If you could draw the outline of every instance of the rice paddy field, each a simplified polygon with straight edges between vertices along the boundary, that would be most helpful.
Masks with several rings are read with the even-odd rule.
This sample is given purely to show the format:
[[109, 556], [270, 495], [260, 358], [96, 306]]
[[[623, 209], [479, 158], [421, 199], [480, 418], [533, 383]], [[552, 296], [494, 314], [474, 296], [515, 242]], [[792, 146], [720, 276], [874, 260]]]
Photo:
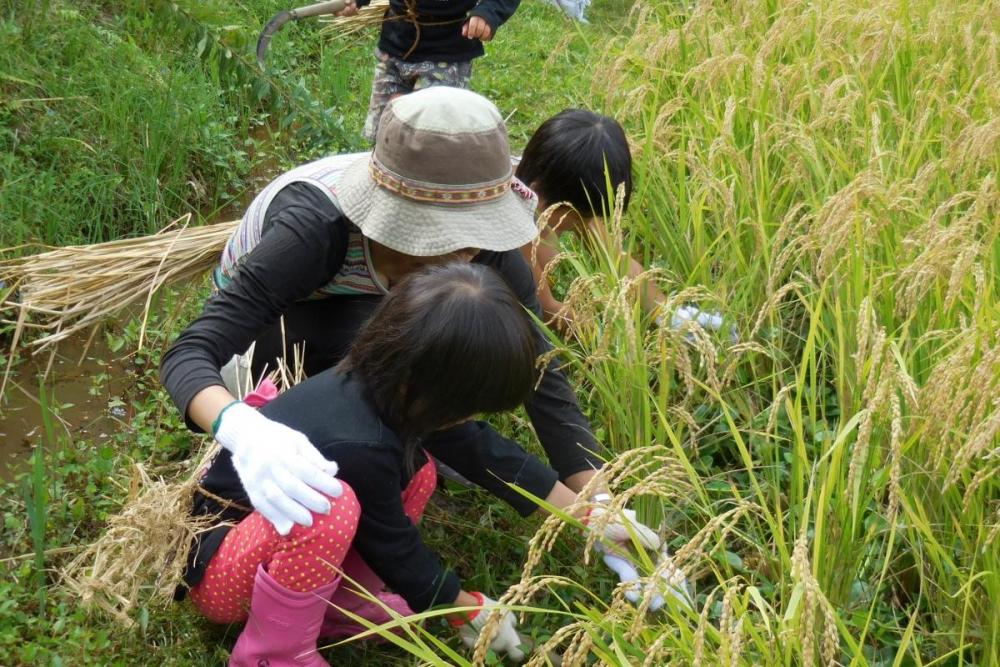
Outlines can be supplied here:
[[[477, 64], [472, 87], [494, 100], [506, 116], [517, 151], [541, 121], [567, 106], [583, 106], [617, 117], [630, 135], [637, 185], [628, 214], [611, 216], [607, 244], [566, 242], [553, 268], [558, 291], [579, 315], [571, 332], [552, 337], [607, 453], [612, 489], [659, 529], [694, 588], [694, 607], [648, 611], [649, 596], [634, 606], [575, 529], [558, 519], [522, 518], [482, 493], [451, 487], [435, 495], [426, 520], [426, 538], [468, 581], [523, 612], [521, 627], [540, 647], [528, 664], [543, 665], [558, 653], [564, 665], [798, 665], [947, 666], [1000, 664], [1000, 17], [998, 0], [637, 0], [595, 0], [585, 26], [536, 0], [526, 0]], [[199, 221], [234, 215], [261, 181], [285, 166], [328, 152], [358, 150], [371, 73], [372, 32], [340, 41], [319, 25], [292, 26], [275, 38], [266, 76], [253, 70], [252, 45], [266, 17], [285, 7], [270, 0], [167, 2], [0, 2], [0, 245], [89, 243], [151, 232], [185, 212]], [[208, 626], [186, 605], [140, 604], [129, 627], [60, 586], [59, 572], [123, 505], [139, 464], [154, 477], [182, 475], [203, 444], [187, 432], [155, 379], [159, 355], [197, 309], [206, 287], [195, 280], [155, 298], [141, 352], [137, 320], [126, 315], [99, 331], [100, 355], [127, 358], [113, 373], [128, 375], [126, 390], [94, 373], [90, 392], [124, 410], [100, 438], [59, 420], [73, 408], [33, 373], [41, 366], [19, 352], [2, 358], [15, 380], [41, 403], [42, 422], [0, 489], [0, 665], [222, 665], [240, 629]], [[324, 650], [332, 665], [502, 664], [483, 647], [468, 653], [438, 618], [388, 646], [357, 643]], [[638, 286], [613, 248], [618, 242], [639, 257], [675, 307], [694, 302], [721, 310], [737, 336], [661, 327], [638, 308]], [[535, 447], [528, 423], [517, 415], [496, 422], [508, 434]], [[0, 411], [18, 400], [9, 388]]]

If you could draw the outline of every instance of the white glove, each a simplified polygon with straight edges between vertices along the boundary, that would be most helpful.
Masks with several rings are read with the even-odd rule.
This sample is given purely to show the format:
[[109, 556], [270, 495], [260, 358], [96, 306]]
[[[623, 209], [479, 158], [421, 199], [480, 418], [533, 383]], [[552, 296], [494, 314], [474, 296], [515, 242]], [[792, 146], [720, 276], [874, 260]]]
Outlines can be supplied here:
[[[604, 529], [603, 536], [606, 540], [616, 543], [631, 543], [633, 533], [636, 537], [640, 545], [649, 549], [659, 549], [661, 542], [659, 536], [651, 529], [638, 521], [634, 510], [624, 509], [616, 520], [610, 521]], [[599, 518], [611, 510], [605, 507], [597, 506], [591, 510], [586, 522], [588, 524], [595, 523], [600, 524]]]
[[[639, 581], [640, 575], [634, 563], [623, 554], [613, 553], [603, 544], [597, 542], [595, 549], [609, 568], [618, 575], [620, 582], [629, 585], [625, 591], [626, 598], [634, 604], [639, 602], [643, 594], [653, 583]], [[686, 608], [691, 608], [691, 599], [690, 586], [682, 570], [672, 566], [663, 570], [656, 585], [657, 591], [652, 598], [648, 610], [654, 612], [659, 610], [665, 603], [664, 593], [670, 595]], [[661, 553], [659, 565], [665, 559], [669, 559], [669, 553], [664, 545]]]
[[327, 514], [331, 510], [329, 500], [320, 493], [333, 497], [339, 497], [343, 491], [341, 483], [334, 477], [338, 469], [336, 463], [325, 459], [302, 433], [266, 418], [256, 410], [241, 402], [236, 402], [227, 407], [220, 415], [214, 435], [216, 440], [232, 454], [233, 465], [253, 507], [272, 523], [279, 534], [287, 535], [296, 523], [307, 527], [312, 525], [312, 512]]
[[[525, 656], [521, 646], [521, 639], [516, 629], [517, 625], [514, 614], [509, 611], [504, 613], [497, 633], [490, 645], [490, 649], [498, 653], [505, 653], [508, 657], [517, 662], [521, 662]], [[470, 593], [480, 600], [481, 609], [474, 611], [467, 621], [459, 623], [459, 632], [462, 642], [470, 649], [475, 647], [479, 634], [489, 618], [491, 609], [497, 606], [497, 602], [478, 592]]]
[[[703, 311], [693, 305], [680, 306], [671, 316], [670, 325], [672, 329], [679, 329], [688, 321], [693, 320], [704, 329], [711, 331], [720, 331], [724, 324], [724, 317], [721, 311], [716, 310], [710, 311]], [[731, 341], [736, 344], [739, 339], [735, 326], [730, 326], [728, 333]], [[656, 318], [657, 324], [661, 326], [665, 323], [662, 315]], [[691, 339], [693, 335], [689, 333], [687, 338]]]

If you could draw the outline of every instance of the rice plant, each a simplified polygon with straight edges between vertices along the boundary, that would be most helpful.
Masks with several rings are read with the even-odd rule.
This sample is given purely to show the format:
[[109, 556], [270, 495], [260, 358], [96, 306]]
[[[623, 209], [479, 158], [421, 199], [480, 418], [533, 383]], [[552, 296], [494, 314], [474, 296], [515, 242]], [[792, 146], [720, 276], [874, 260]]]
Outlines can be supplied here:
[[[648, 519], [660, 520], [678, 562], [696, 582], [697, 602], [694, 613], [642, 614], [621, 600], [594, 607], [558, 635], [567, 664], [585, 664], [588, 655], [612, 664], [997, 664], [1000, 654], [1000, 465], [1000, 308], [1000, 202], [996, 182], [1000, 167], [1000, 3], [984, 2], [737, 0], [684, 6], [638, 2], [627, 33], [595, 69], [592, 91], [630, 130], [640, 188], [630, 214], [609, 224], [611, 242], [598, 247], [565, 246], [558, 270], [576, 277], [565, 293], [579, 320], [562, 352], [587, 391], [586, 401], [607, 445], [620, 456], [654, 443], [668, 488], [649, 489], [641, 503]], [[739, 330], [738, 342], [699, 330], [660, 328], [638, 310], [637, 286], [619, 260], [618, 244], [644, 257], [673, 307], [692, 302], [722, 309]], [[638, 457], [631, 488], [649, 478], [651, 458]]]

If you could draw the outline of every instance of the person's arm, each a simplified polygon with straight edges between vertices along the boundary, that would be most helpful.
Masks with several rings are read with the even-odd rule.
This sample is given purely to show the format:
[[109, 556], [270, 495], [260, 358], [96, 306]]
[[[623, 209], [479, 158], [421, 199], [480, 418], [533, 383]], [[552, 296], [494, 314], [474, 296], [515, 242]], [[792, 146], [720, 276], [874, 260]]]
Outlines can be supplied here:
[[[469, 37], [476, 37], [488, 42], [496, 33], [497, 29], [507, 21], [515, 12], [520, 4], [520, 0], [482, 0], [469, 12], [470, 20], [463, 27], [463, 35]], [[472, 25], [475, 18], [485, 23], [488, 31], [485, 37], [481, 36], [482, 33], [472, 34]]]
[[[638, 279], [645, 271], [643, 265], [632, 256], [626, 256], [625, 250], [620, 245], [617, 239], [613, 239], [609, 233], [604, 219], [600, 217], [595, 217], [583, 224], [581, 230], [590, 239], [590, 243], [611, 244], [621, 257], [627, 257], [628, 267], [628, 276], [633, 279]], [[654, 281], [647, 277], [643, 281], [643, 291], [641, 297], [641, 305], [646, 313], [651, 313], [667, 301], [667, 297], [658, 290]]]
[[537, 286], [537, 297], [546, 323], [553, 323], [557, 317], [567, 317], [564, 304], [555, 297], [551, 288], [551, 283], [548, 277], [543, 278], [545, 269], [558, 255], [558, 237], [551, 229], [545, 229], [540, 232], [538, 241], [527, 244], [521, 248], [521, 252], [531, 268], [533, 278]]
[[482, 421], [471, 421], [437, 432], [425, 440], [425, 446], [429, 453], [473, 483], [512, 506], [521, 516], [528, 516], [537, 509], [536, 503], [509, 485], [513, 485], [539, 498], [545, 498], [559, 481], [556, 471], [542, 463], [538, 458], [524, 450], [519, 444], [499, 434], [493, 427]]
[[[554, 358], [545, 369], [538, 386], [524, 406], [553, 468], [558, 472], [560, 479], [576, 492], [583, 488], [581, 482], [602, 466], [604, 461], [598, 456], [600, 446], [591, 431], [589, 423], [580, 408], [575, 393], [563, 374], [559, 371], [557, 362]], [[541, 319], [542, 313], [536, 294], [536, 286], [528, 263], [519, 250], [500, 253], [482, 253], [476, 261], [492, 266], [503, 276], [522, 304]], [[541, 330], [537, 329], [539, 351], [543, 353], [551, 347]]]
[[312, 525], [312, 512], [325, 513], [331, 508], [325, 496], [336, 497], [343, 491], [335, 477], [337, 465], [325, 459], [303, 434], [269, 419], [230, 395], [223, 383], [219, 368], [235, 354], [242, 353], [267, 326], [273, 325], [292, 302], [311, 293], [334, 274], [342, 261], [346, 245], [346, 225], [338, 224], [340, 214], [326, 195], [311, 186], [300, 184], [301, 192], [291, 185], [280, 193], [286, 205], [271, 206], [261, 242], [251, 251], [229, 285], [209, 300], [201, 316], [180, 335], [161, 363], [161, 379], [193, 430], [208, 430], [232, 456], [232, 463], [254, 508], [269, 520], [281, 535], [288, 534], [294, 524]]
[[340, 477], [348, 482], [354, 490], [361, 508], [361, 515], [352, 545], [370, 568], [393, 590], [402, 596], [414, 611], [420, 612], [438, 604], [448, 604], [456, 600], [461, 590], [460, 580], [455, 572], [445, 567], [436, 553], [423, 543], [418, 528], [405, 513], [401, 497], [401, 464], [397, 452], [380, 443], [361, 443], [324, 450], [342, 461]]
[[342, 263], [346, 245], [346, 228], [340, 213], [324, 194], [308, 184], [295, 184], [282, 190], [269, 208], [268, 226], [259, 244], [250, 253], [228, 286], [209, 299], [201, 315], [184, 330], [163, 357], [160, 372], [161, 380], [192, 429], [208, 431], [222, 409], [234, 399], [225, 388], [219, 370], [235, 354], [242, 354], [264, 329], [274, 324], [291, 303], [308, 295], [328, 281]]
[[[646, 313], [653, 313], [663, 304], [667, 302], [667, 297], [657, 289], [655, 282], [649, 277], [644, 277], [643, 282], [642, 300], [641, 304], [643, 309]], [[628, 274], [630, 278], [636, 279], [645, 272], [644, 267], [633, 257], [628, 258], [629, 263]]]

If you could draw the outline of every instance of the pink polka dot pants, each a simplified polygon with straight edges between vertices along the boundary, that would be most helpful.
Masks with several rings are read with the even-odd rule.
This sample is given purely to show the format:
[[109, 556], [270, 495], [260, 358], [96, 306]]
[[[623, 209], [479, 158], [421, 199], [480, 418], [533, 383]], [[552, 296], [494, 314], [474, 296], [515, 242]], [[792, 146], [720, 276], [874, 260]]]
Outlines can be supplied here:
[[312, 527], [295, 525], [287, 536], [280, 536], [271, 523], [258, 512], [254, 512], [229, 531], [208, 566], [201, 582], [190, 591], [190, 597], [201, 613], [213, 622], [230, 623], [246, 620], [257, 567], [263, 563], [273, 579], [284, 587], [297, 592], [307, 592], [335, 581], [341, 573], [339, 569], [354, 537], [360, 515], [360, 506], [353, 490], [344, 482], [344, 493], [337, 498], [330, 498], [331, 511], [328, 515], [314, 514]]
[[[347, 483], [343, 483], [344, 492], [339, 498], [330, 498], [331, 512], [327, 515], [313, 514], [313, 525], [309, 527], [295, 525], [288, 536], [280, 536], [271, 523], [255, 511], [229, 531], [208, 566], [201, 582], [189, 591], [190, 598], [204, 616], [217, 623], [232, 623], [246, 620], [258, 565], [264, 564], [271, 577], [282, 586], [296, 592], [308, 592], [335, 581], [342, 572], [360, 586], [374, 593], [381, 592], [385, 585], [350, 546], [356, 532], [361, 509], [354, 492]], [[405, 513], [415, 524], [419, 521], [436, 486], [437, 474], [433, 461], [429, 460], [413, 477], [401, 495]], [[339, 590], [334, 595], [334, 600], [345, 594], [357, 600], [357, 593]]]

